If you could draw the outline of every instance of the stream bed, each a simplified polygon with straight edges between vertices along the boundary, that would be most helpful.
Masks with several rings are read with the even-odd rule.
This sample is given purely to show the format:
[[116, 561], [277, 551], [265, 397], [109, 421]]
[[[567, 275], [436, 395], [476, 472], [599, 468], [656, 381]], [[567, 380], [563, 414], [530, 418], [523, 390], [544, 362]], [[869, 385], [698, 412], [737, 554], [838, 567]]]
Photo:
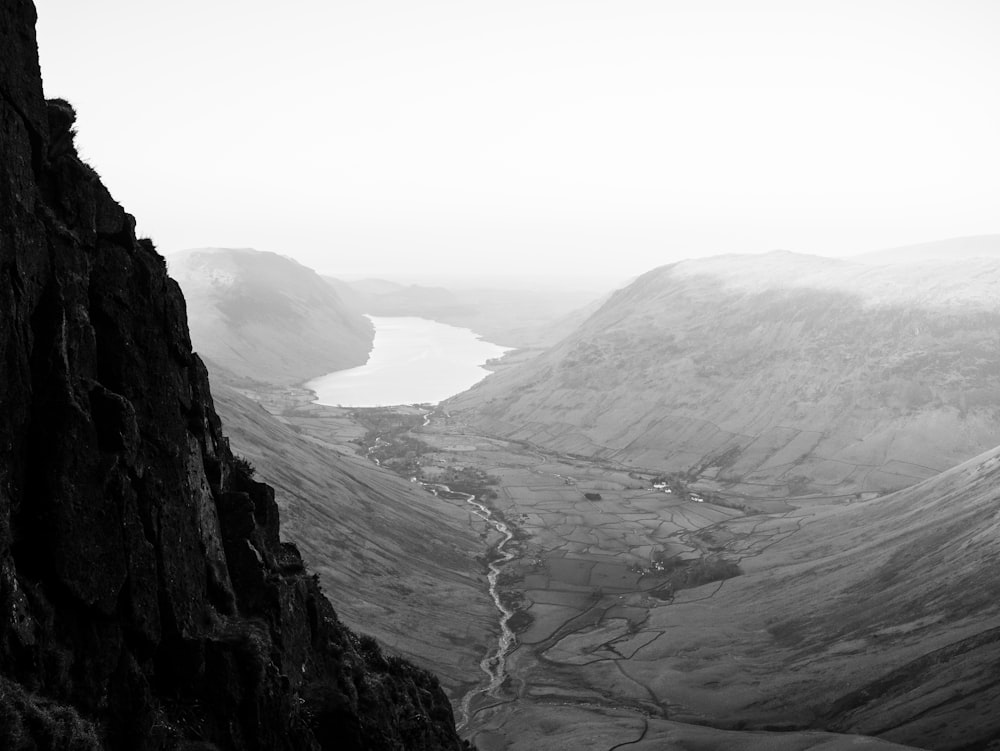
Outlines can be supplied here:
[[516, 555], [504, 548], [513, 537], [513, 533], [505, 522], [493, 518], [492, 510], [476, 499], [475, 495], [451, 490], [448, 486], [434, 483], [420, 483], [437, 497], [445, 493], [456, 499], [463, 499], [474, 508], [473, 513], [495, 529], [503, 538], [493, 549], [488, 568], [489, 593], [499, 614], [500, 631], [496, 649], [489, 651], [480, 663], [480, 667], [486, 677], [483, 683], [466, 693], [461, 702], [457, 726], [460, 732], [471, 721], [470, 710], [473, 699], [479, 695], [499, 698], [499, 691], [507, 677], [506, 663], [508, 654], [515, 643], [515, 636], [508, 623], [515, 612], [503, 604], [498, 588], [499, 575], [504, 565]]

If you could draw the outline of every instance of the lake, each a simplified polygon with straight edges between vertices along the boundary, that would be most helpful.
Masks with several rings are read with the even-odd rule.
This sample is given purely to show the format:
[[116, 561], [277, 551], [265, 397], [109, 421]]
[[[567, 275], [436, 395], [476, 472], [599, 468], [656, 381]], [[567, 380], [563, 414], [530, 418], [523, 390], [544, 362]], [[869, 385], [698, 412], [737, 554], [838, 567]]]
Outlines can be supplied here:
[[416, 317], [386, 317], [366, 316], [372, 321], [375, 331], [373, 346], [368, 362], [364, 365], [331, 373], [312, 380], [304, 385], [316, 393], [318, 403], [331, 406], [366, 407], [421, 403], [437, 403], [469, 388], [490, 373], [481, 366], [488, 360], [500, 356], [511, 349], [484, 341], [471, 330]]

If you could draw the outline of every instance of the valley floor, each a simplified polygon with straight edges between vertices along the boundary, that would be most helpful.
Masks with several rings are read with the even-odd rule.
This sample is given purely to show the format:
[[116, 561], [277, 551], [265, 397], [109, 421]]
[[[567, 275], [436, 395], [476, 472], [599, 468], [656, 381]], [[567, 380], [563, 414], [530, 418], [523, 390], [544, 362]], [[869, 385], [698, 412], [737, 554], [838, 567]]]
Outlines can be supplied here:
[[[879, 623], [877, 602], [865, 601], [864, 576], [881, 570], [874, 563], [863, 570], [811, 533], [813, 521], [838, 519], [872, 499], [810, 496], [780, 500], [730, 497], [679, 477], [542, 451], [532, 445], [481, 435], [439, 410], [422, 419], [414, 408], [376, 412], [324, 409], [321, 421], [315, 407], [285, 403], [282, 419], [342, 441], [342, 451], [366, 452], [378, 440], [381, 465], [417, 480], [475, 493], [513, 534], [497, 588], [517, 639], [502, 659], [507, 678], [492, 687], [485, 673], [456, 703], [456, 716], [465, 717], [463, 733], [483, 751], [506, 749], [737, 748], [794, 749], [892, 745], [889, 740], [929, 748], [961, 748], [990, 735], [990, 711], [997, 697], [989, 679], [971, 679], [959, 723], [982, 714], [984, 727], [965, 734], [947, 727], [949, 715], [936, 711], [964, 688], [955, 681], [897, 698], [894, 706], [865, 715], [863, 701], [854, 696], [871, 682], [936, 650], [1000, 630], [996, 608], [940, 627], [940, 618]], [[464, 510], [483, 543], [482, 574], [503, 537], [472, 505]], [[851, 588], [859, 587], [853, 607], [871, 610], [872, 616], [861, 631], [835, 615]], [[866, 530], [848, 525], [839, 546], [863, 545]], [[886, 740], [828, 733], [822, 729], [879, 736]], [[494, 640], [480, 645], [484, 658], [498, 649]], [[829, 580], [844, 591], [823, 594]], [[953, 666], [942, 659], [941, 673]]]
[[491, 505], [515, 531], [516, 558], [505, 567], [501, 582], [506, 602], [515, 608], [516, 646], [507, 657], [508, 679], [498, 692], [474, 696], [470, 710], [469, 734], [482, 750], [536, 747], [542, 738], [566, 748], [579, 747], [580, 738], [565, 732], [581, 724], [606, 740], [590, 747], [612, 748], [627, 738], [637, 739], [653, 719], [726, 726], [725, 708], [707, 700], [712, 688], [699, 688], [697, 703], [687, 704], [687, 692], [665, 688], [655, 657], [671, 639], [671, 626], [658, 623], [655, 614], [663, 609], [713, 599], [737, 570], [769, 547], [797, 532], [809, 513], [806, 506], [843, 500], [812, 498], [800, 505], [761, 499], [769, 514], [750, 505], [744, 497], [733, 503], [717, 496], [712, 503], [674, 477], [669, 488], [653, 488], [658, 474], [547, 453], [527, 445], [478, 435], [440, 415], [414, 433], [429, 449], [421, 456], [424, 472], [433, 476], [444, 466], [475, 466], [499, 479]]

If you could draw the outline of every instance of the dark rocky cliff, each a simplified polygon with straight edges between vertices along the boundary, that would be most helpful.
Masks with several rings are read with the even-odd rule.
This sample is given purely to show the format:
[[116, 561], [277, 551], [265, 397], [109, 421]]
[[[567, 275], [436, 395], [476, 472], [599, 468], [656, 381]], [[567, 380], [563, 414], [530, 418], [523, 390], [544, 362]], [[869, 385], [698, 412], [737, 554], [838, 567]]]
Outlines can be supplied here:
[[92, 749], [460, 749], [450, 706], [433, 675], [381, 653], [375, 643], [344, 628], [293, 546], [281, 543], [273, 492], [234, 461], [213, 406], [204, 366], [191, 350], [182, 295], [150, 242], [135, 239], [133, 219], [113, 200], [94, 172], [79, 160], [72, 144], [72, 109], [63, 102], [44, 102], [34, 35], [35, 8], [26, 0], [5, 0], [0, 6], [0, 536], [0, 747]]

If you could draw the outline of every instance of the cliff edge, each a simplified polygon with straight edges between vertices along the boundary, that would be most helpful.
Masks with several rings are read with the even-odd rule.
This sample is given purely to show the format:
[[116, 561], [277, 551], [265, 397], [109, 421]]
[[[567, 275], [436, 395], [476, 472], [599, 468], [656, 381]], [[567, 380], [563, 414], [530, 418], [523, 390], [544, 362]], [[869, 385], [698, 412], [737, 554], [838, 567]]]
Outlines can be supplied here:
[[232, 455], [212, 403], [205, 367], [191, 349], [183, 298], [150, 241], [136, 239], [133, 222], [73, 149], [73, 109], [62, 100], [44, 101], [34, 33], [35, 9], [28, 0], [11, 0], [0, 5], [0, 418], [0, 747], [12, 749], [460, 749], [450, 706], [433, 675], [382, 653], [373, 639], [357, 636], [342, 625], [292, 545], [280, 542], [274, 492]]

